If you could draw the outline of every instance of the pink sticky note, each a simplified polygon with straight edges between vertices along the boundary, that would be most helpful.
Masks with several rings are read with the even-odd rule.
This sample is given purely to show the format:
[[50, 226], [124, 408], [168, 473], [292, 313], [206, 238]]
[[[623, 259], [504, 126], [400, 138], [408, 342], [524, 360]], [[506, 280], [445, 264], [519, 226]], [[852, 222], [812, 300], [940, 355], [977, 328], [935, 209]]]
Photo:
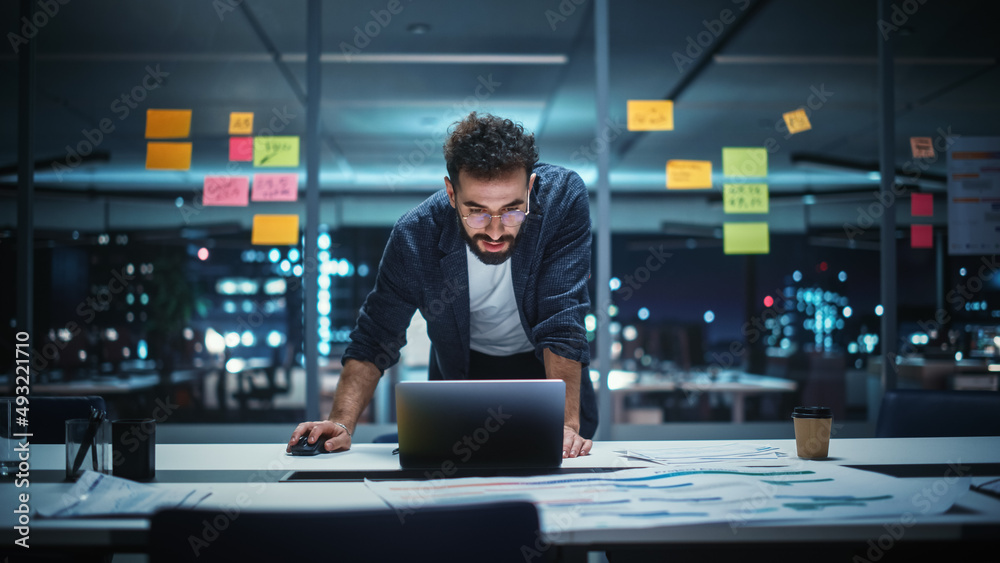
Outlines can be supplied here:
[[915, 224], [911, 226], [911, 248], [933, 248], [933, 225], [919, 225]]
[[253, 189], [251, 201], [297, 201], [298, 191], [298, 173], [259, 173], [254, 175], [253, 180]]
[[206, 206], [247, 206], [249, 193], [249, 178], [244, 176], [206, 176], [204, 180], [202, 204]]
[[229, 146], [229, 161], [253, 161], [253, 137], [230, 137]]
[[914, 216], [933, 216], [933, 194], [913, 193], [911, 196], [911, 214]]

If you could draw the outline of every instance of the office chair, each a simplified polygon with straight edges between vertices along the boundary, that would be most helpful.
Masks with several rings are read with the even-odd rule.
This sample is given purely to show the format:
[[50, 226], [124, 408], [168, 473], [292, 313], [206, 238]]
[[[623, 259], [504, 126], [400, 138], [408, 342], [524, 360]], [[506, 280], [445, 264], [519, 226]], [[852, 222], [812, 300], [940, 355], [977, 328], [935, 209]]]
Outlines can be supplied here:
[[65, 420], [80, 418], [86, 419], [90, 417], [92, 407], [96, 409], [106, 411], [106, 405], [104, 399], [99, 396], [78, 396], [52, 397], [31, 395], [29, 407], [30, 411], [28, 432], [32, 433], [31, 443], [52, 444], [60, 444], [65, 443]]
[[887, 390], [882, 401], [876, 427], [876, 437], [938, 437], [961, 436], [1000, 436], [1000, 392], [986, 391], [914, 390]]
[[501, 502], [469, 506], [423, 507], [410, 512], [397, 512], [391, 509], [354, 512], [237, 512], [233, 514], [223, 510], [193, 509], [169, 509], [157, 512], [150, 523], [150, 563], [165, 563], [237, 561], [370, 561], [500, 562], [525, 560], [524, 549], [533, 556], [533, 561], [548, 561], [554, 558], [554, 549], [540, 538], [538, 513], [529, 502]]

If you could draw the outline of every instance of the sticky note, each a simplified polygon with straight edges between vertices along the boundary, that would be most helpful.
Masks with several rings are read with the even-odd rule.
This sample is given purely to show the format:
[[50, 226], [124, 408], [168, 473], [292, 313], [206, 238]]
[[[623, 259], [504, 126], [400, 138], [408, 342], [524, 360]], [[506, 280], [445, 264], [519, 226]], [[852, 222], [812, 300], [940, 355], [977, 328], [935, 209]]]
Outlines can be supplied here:
[[767, 184], [723, 184], [723, 191], [724, 213], [769, 213], [769, 192]]
[[627, 130], [634, 131], [674, 130], [673, 105], [672, 100], [627, 100]]
[[666, 166], [666, 189], [699, 189], [712, 188], [711, 161], [669, 160]]
[[254, 167], [299, 167], [299, 136], [264, 136], [262, 137], [254, 137]]
[[802, 108], [789, 112], [783, 114], [783, 118], [787, 127], [789, 133], [793, 134], [812, 129], [811, 128], [811, 124], [804, 109]]
[[768, 223], [761, 222], [744, 223], [723, 223], [724, 253], [728, 255], [733, 254], [769, 254], [769, 232]]
[[188, 142], [147, 142], [146, 169], [151, 170], [190, 170], [192, 153], [192, 143]]
[[253, 161], [253, 152], [254, 142], [252, 137], [230, 137], [229, 144], [229, 161], [242, 161], [246, 162]]
[[934, 158], [935, 154], [931, 137], [911, 137], [910, 141], [913, 158]]
[[203, 185], [202, 204], [206, 206], [247, 206], [249, 197], [249, 178], [244, 176], [205, 176]]
[[911, 214], [914, 216], [933, 216], [933, 194], [915, 193], [911, 194]]
[[254, 175], [253, 182], [252, 201], [296, 201], [298, 194], [298, 173], [261, 173]]
[[911, 248], [933, 248], [933, 225], [923, 225], [913, 224], [911, 227]]
[[767, 149], [763, 148], [749, 148], [727, 147], [722, 149], [723, 172], [724, 176], [741, 177], [766, 177], [768, 169]]
[[254, 116], [253, 112], [230, 112], [229, 131], [229, 135], [251, 135], [252, 133]]
[[252, 245], [290, 245], [297, 244], [300, 238], [299, 229], [299, 216], [294, 214], [288, 215], [272, 215], [258, 214], [253, 216]]
[[166, 139], [185, 138], [190, 136], [192, 110], [176, 110], [148, 109], [146, 113], [146, 124], [145, 137], [149, 139]]

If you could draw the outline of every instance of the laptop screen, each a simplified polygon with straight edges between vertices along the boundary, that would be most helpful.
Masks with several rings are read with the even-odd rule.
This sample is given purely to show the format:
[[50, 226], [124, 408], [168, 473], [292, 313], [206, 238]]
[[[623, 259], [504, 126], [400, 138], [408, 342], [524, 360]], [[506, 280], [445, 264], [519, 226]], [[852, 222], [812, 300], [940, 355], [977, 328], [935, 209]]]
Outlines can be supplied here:
[[565, 382], [557, 379], [538, 380], [466, 380], [401, 382], [395, 385], [400, 465], [404, 468], [438, 469], [446, 477], [465, 468], [487, 467], [506, 468], [552, 468], [561, 465], [565, 401]]

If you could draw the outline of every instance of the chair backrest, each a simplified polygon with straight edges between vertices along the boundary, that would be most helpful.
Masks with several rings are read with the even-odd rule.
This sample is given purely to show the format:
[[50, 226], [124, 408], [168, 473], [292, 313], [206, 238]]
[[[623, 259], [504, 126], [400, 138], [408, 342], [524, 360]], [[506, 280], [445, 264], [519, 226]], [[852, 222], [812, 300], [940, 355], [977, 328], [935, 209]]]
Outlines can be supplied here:
[[465, 506], [423, 507], [410, 511], [379, 510], [359, 511], [317, 511], [275, 512], [229, 510], [169, 509], [157, 512], [151, 520], [149, 551], [151, 563], [239, 561], [475, 561], [480, 562], [523, 561], [527, 552], [537, 561], [552, 560], [555, 552], [540, 534], [537, 511], [531, 503], [518, 501]]
[[915, 390], [891, 390], [886, 392], [881, 403], [876, 429], [876, 437], [938, 437], [961, 436], [1000, 436], [1000, 392], [986, 391], [963, 391]]
[[101, 410], [106, 410], [105, 400], [99, 396], [63, 396], [55, 397], [30, 395], [30, 412], [28, 432], [32, 433], [32, 443], [57, 444], [65, 443], [65, 421], [69, 419], [82, 418], [89, 418], [91, 413], [91, 407]]

